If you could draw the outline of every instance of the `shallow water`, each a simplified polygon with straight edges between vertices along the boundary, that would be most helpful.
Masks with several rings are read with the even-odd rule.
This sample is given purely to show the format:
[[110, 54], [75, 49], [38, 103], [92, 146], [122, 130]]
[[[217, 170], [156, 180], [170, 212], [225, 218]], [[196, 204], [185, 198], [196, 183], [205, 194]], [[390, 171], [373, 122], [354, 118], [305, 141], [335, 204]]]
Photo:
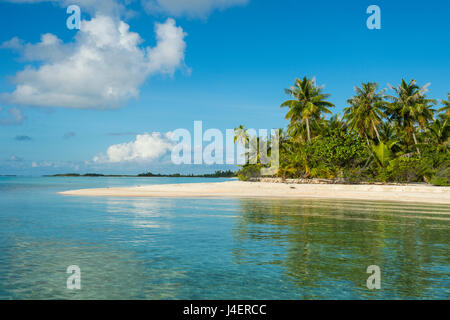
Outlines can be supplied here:
[[[0, 178], [0, 299], [366, 299], [448, 299], [450, 295], [450, 206], [438, 205], [358, 201], [314, 200], [101, 198], [62, 197], [56, 192], [73, 189], [114, 186], [129, 186], [162, 183], [212, 182], [226, 179], [172, 178]], [[77, 264], [81, 270], [81, 290], [70, 291], [66, 288], [67, 268]], [[369, 290], [366, 286], [368, 265], [378, 265], [381, 269], [381, 290]]]

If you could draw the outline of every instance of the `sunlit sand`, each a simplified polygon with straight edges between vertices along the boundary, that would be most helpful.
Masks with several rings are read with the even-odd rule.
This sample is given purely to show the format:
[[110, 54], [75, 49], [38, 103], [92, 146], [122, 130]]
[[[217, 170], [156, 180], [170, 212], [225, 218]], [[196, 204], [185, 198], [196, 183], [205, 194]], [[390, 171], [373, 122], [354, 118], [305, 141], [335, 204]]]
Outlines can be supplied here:
[[292, 184], [257, 182], [228, 181], [230, 182], [179, 184], [153, 185], [117, 188], [88, 189], [60, 192], [64, 195], [79, 196], [137, 197], [169, 197], [194, 198], [199, 197], [222, 198], [296, 198], [300, 199], [313, 198], [340, 199], [369, 200], [450, 204], [450, 187], [437, 187], [422, 185], [391, 186], [387, 185], [336, 185]]

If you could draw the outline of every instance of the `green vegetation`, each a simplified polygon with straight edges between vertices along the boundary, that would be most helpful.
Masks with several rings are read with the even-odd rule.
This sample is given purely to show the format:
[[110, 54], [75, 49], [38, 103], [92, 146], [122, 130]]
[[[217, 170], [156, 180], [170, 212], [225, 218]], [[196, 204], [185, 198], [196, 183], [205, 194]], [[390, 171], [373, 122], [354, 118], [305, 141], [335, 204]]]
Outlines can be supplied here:
[[166, 175], [158, 174], [154, 174], [150, 172], [137, 175], [139, 176], [137, 177], [193, 177], [214, 178], [224, 178], [235, 177], [236, 173], [230, 170], [226, 171], [221, 171], [219, 170], [214, 173], [210, 174], [192, 175], [194, 174], [187, 175], [183, 175], [178, 173], [174, 174]]
[[154, 174], [150, 172], [138, 174], [139, 175], [108, 175], [92, 173], [84, 174], [73, 173], [61, 174], [52, 175], [49, 177], [191, 177], [214, 178], [226, 178], [235, 177], [236, 173], [230, 170], [226, 171], [217, 171], [211, 174], [203, 174], [197, 175], [191, 174], [187, 175], [178, 173], [172, 174]]
[[[347, 101], [348, 105], [344, 110], [344, 116], [335, 115], [326, 120], [325, 115], [331, 113], [330, 108], [335, 107], [328, 99], [330, 95], [323, 92], [314, 79], [305, 77], [301, 80], [297, 79], [293, 87], [285, 91], [292, 98], [281, 104], [282, 108], [288, 107], [286, 118], [289, 122], [286, 132], [281, 129], [280, 152], [280, 166], [277, 176], [284, 178], [311, 178], [334, 179], [349, 183], [375, 182], [390, 183], [408, 183], [425, 182], [441, 186], [450, 186], [450, 159], [449, 144], [450, 94], [441, 102], [443, 107], [435, 111], [434, 107], [440, 105], [437, 101], [427, 98], [427, 85], [420, 87], [415, 80], [407, 81], [402, 79], [401, 84], [395, 87], [391, 86], [392, 95], [387, 95], [387, 89], [380, 90], [377, 83], [362, 83], [361, 87], [356, 87], [354, 96]], [[257, 164], [245, 164], [237, 174], [241, 180], [247, 180], [253, 177], [258, 177], [261, 166], [258, 160]], [[244, 126], [235, 129], [235, 142], [242, 142], [247, 145], [250, 139]]]

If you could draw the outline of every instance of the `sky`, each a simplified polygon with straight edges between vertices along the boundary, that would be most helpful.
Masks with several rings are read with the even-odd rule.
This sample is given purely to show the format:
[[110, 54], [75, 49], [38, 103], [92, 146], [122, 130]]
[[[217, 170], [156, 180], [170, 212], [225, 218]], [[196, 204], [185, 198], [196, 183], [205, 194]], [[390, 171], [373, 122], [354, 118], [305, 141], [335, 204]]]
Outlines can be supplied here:
[[[381, 88], [397, 84], [403, 79], [416, 79], [421, 86], [431, 82], [429, 96], [435, 99], [444, 99], [450, 90], [450, 24], [450, 2], [439, 0], [420, 1], [416, 0], [321, 0], [313, 1], [291, 0], [79, 0], [0, 0], [0, 175], [36, 175], [71, 172], [85, 173], [90, 172], [136, 174], [147, 171], [166, 173], [200, 173], [228, 167], [217, 165], [175, 165], [170, 161], [171, 133], [180, 128], [185, 128], [193, 134], [194, 121], [203, 121], [203, 129], [216, 128], [223, 131], [243, 125], [250, 129], [286, 128], [285, 111], [279, 105], [288, 98], [283, 91], [302, 76], [315, 77], [335, 105], [334, 113], [340, 113], [354, 92], [354, 86], [370, 81], [379, 83]], [[74, 3], [81, 8], [81, 30], [67, 28], [66, 21], [70, 16], [65, 10]], [[371, 4], [381, 8], [381, 29], [370, 30], [365, 23], [370, 15], [366, 11]]]

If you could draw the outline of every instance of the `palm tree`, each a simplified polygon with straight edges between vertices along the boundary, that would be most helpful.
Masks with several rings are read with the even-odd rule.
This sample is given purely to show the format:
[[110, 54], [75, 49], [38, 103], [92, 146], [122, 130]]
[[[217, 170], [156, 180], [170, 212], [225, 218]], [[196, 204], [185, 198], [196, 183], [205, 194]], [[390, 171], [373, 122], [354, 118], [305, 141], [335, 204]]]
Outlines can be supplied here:
[[332, 116], [325, 124], [330, 130], [337, 129], [344, 131], [347, 129], [347, 124], [339, 114], [335, 114], [337, 115]]
[[248, 130], [242, 125], [240, 125], [240, 126], [234, 129], [235, 134], [234, 137], [234, 143], [240, 143], [244, 146], [246, 146], [249, 141], [249, 139]]
[[448, 150], [450, 146], [450, 137], [449, 139], [450, 128], [449, 119], [436, 119], [427, 129], [426, 136], [429, 143], [437, 147], [437, 151], [444, 150]]
[[395, 130], [396, 129], [393, 123], [387, 121], [380, 124], [379, 134], [380, 134], [381, 141], [386, 143], [397, 138]]
[[430, 107], [437, 102], [431, 99], [427, 99], [425, 94], [428, 90], [427, 89], [428, 85], [421, 87], [418, 86], [416, 80], [411, 80], [408, 84], [403, 78], [400, 85], [396, 87], [390, 86], [395, 92], [396, 96], [389, 96], [392, 102], [392, 103], [388, 105], [387, 112], [391, 119], [397, 122], [398, 125], [403, 128], [406, 134], [412, 136], [418, 153], [420, 156], [420, 152], [417, 147], [416, 124], [418, 124], [420, 129], [424, 130], [428, 124], [432, 119], [435, 111]]
[[311, 131], [310, 124], [311, 120], [315, 120], [320, 119], [322, 113], [333, 113], [327, 108], [332, 107], [335, 105], [325, 100], [331, 95], [322, 93], [322, 88], [317, 86], [313, 79], [309, 79], [305, 76], [302, 80], [296, 79], [294, 86], [285, 90], [286, 93], [295, 99], [291, 100], [286, 100], [280, 107], [290, 107], [285, 119], [290, 120], [290, 128], [300, 128], [302, 123], [306, 124], [307, 141], [311, 141]]
[[443, 112], [443, 111], [447, 112], [447, 116], [449, 116], [450, 118], [450, 93], [448, 93], [448, 95], [447, 100], [442, 100], [442, 102], [444, 106], [444, 107], [438, 110], [439, 112]]
[[[235, 134], [234, 137], [234, 144], [239, 143], [237, 144], [242, 144], [242, 145], [246, 150], [249, 145], [250, 141], [250, 137], [248, 133], [248, 130], [242, 125], [241, 125], [233, 130]], [[250, 153], [247, 149], [246, 152], [242, 155], [244, 156], [246, 160], [246, 164], [250, 164]]]
[[347, 101], [350, 106], [344, 109], [345, 116], [343, 117], [348, 121], [349, 128], [359, 133], [361, 137], [365, 138], [368, 142], [368, 136], [372, 138], [376, 135], [379, 144], [381, 141], [377, 127], [385, 116], [382, 110], [385, 106], [384, 95], [385, 91], [384, 89], [378, 92], [378, 84], [369, 82], [370, 83], [362, 83], [361, 88], [355, 86], [356, 95]]

